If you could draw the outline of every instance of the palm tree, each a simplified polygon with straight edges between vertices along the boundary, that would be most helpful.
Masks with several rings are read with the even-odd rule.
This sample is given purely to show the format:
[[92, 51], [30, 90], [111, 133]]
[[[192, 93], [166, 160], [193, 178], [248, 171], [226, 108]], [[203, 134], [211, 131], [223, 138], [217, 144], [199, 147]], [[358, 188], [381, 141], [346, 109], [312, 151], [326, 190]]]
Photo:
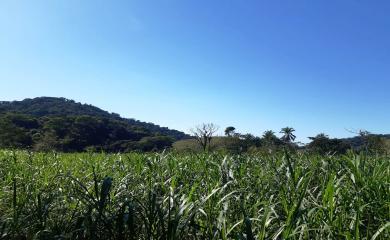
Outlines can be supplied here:
[[275, 134], [272, 130], [268, 130], [263, 133], [263, 140], [264, 140], [266, 144], [271, 145], [275, 144], [278, 139], [275, 135]]
[[280, 133], [284, 134], [283, 135], [281, 139], [282, 140], [285, 142], [289, 143], [294, 141], [296, 137], [293, 133], [295, 130], [295, 129], [290, 127], [286, 127], [281, 129]]

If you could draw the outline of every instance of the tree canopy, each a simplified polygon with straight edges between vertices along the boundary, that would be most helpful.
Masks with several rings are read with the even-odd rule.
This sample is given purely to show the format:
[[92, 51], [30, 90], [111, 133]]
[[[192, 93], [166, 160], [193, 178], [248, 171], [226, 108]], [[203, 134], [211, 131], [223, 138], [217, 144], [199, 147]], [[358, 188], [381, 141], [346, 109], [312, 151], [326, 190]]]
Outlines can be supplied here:
[[61, 98], [55, 98], [41, 97], [43, 98], [27, 99], [22, 101], [6, 102], [0, 102], [0, 147], [7, 148], [31, 148], [37, 150], [57, 150], [66, 152], [81, 151], [91, 149], [109, 151], [126, 151], [135, 150], [146, 151], [163, 149], [171, 146], [174, 141], [187, 138], [189, 137], [184, 133], [155, 125], [151, 123], [146, 123], [131, 119], [122, 118], [117, 114], [109, 113], [91, 105], [77, 103], [72, 100]]

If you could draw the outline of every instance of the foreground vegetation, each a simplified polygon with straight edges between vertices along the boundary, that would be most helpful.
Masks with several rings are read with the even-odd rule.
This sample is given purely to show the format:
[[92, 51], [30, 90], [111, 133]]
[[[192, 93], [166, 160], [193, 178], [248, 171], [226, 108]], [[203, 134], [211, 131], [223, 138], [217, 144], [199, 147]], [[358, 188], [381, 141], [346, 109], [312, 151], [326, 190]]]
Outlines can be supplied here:
[[390, 157], [385, 155], [371, 155], [349, 153], [341, 156], [324, 156], [299, 153], [291, 155], [286, 153], [240, 155], [155, 153], [108, 154], [81, 153], [77, 154], [35, 153], [23, 151], [0, 151], [0, 235], [2, 239], [390, 239]]

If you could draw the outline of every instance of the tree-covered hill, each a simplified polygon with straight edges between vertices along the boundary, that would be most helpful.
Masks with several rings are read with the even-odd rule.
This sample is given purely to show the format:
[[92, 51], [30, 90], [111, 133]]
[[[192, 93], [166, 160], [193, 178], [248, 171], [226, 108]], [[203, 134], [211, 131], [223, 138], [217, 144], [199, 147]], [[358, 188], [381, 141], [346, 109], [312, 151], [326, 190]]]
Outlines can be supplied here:
[[162, 149], [170, 146], [174, 141], [187, 138], [186, 134], [177, 130], [173, 130], [150, 123], [143, 122], [136, 120], [123, 118], [119, 115], [115, 113], [110, 113], [91, 105], [79, 103], [65, 98], [45, 97], [38, 97], [40, 98], [28, 99], [20, 101], [4, 101], [0, 102], [0, 147], [7, 148], [32, 148], [36, 150], [56, 150], [70, 152], [91, 149], [110, 151], [123, 151], [136, 150], [147, 151], [155, 149]]
[[[342, 139], [342, 140], [350, 145], [354, 148], [358, 148], [364, 145], [365, 141], [365, 139], [361, 136], [354, 136], [356, 137], [346, 138]], [[390, 134], [374, 134], [370, 136], [374, 136], [383, 139], [390, 140]]]

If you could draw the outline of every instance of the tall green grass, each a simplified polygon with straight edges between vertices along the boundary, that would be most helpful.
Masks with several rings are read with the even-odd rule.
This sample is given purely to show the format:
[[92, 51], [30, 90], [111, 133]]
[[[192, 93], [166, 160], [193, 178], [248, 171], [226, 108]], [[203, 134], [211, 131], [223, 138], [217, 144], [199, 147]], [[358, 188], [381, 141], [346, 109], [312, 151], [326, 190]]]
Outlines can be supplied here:
[[322, 156], [301, 154], [275, 153], [271, 155], [258, 154], [226, 156], [215, 154], [203, 154], [199, 155], [167, 153], [155, 154], [98, 154], [86, 153], [80, 154], [34, 153], [23, 151], [0, 151], [0, 239], [7, 239], [390, 239], [390, 157], [349, 154], [342, 156]]

